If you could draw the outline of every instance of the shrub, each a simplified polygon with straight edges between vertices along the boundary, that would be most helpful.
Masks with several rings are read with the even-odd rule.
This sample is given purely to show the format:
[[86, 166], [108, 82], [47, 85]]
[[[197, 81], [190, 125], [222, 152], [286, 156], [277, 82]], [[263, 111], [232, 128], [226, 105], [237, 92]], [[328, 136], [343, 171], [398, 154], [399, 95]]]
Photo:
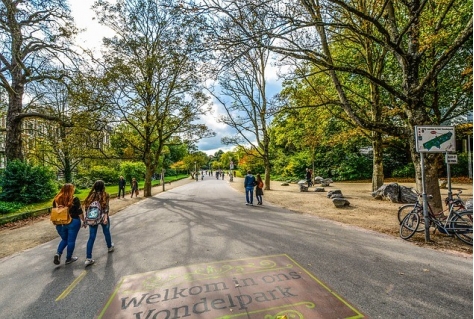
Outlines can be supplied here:
[[83, 176], [75, 178], [73, 182], [77, 190], [78, 189], [86, 189], [91, 188], [95, 181], [94, 179], [94, 181], [87, 177]]
[[24, 206], [22, 203], [14, 202], [10, 202], [0, 201], [0, 214], [7, 214], [12, 213]]
[[469, 173], [468, 153], [465, 152], [463, 153], [458, 154], [457, 158], [459, 163], [450, 165], [451, 176], [454, 177], [462, 177], [467, 176], [470, 174]]
[[116, 183], [119, 177], [119, 172], [118, 172], [113, 168], [105, 166], [93, 166], [87, 173], [83, 174], [83, 177], [85, 177], [92, 181], [92, 185], [95, 181], [99, 180], [103, 180], [106, 185], [108, 185]]
[[409, 163], [404, 166], [400, 168], [392, 170], [392, 177], [412, 178], [415, 177], [415, 169], [413, 163]]
[[361, 155], [353, 154], [349, 154], [346, 158], [338, 167], [334, 169], [335, 179], [340, 180], [353, 180], [370, 179], [372, 176], [372, 160], [368, 157]]
[[[133, 177], [138, 181], [142, 180], [145, 175], [146, 169], [144, 163], [140, 162], [123, 162], [120, 166], [121, 173], [124, 177], [128, 184], [130, 185], [131, 181]], [[118, 179], [119, 175], [118, 177], [117, 175], [117, 181]]]
[[17, 160], [9, 162], [0, 179], [0, 185], [2, 189], [2, 193], [0, 193], [0, 200], [11, 202], [32, 203], [41, 202], [52, 198], [58, 189], [55, 180], [55, 174], [50, 168], [42, 166], [33, 166], [25, 162]]

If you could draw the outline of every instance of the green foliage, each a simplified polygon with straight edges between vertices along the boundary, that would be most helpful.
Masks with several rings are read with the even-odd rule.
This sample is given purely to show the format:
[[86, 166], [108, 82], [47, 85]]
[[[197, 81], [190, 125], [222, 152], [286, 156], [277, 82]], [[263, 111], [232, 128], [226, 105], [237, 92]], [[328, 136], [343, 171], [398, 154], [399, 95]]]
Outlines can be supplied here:
[[[138, 181], [142, 180], [146, 172], [146, 168], [144, 164], [141, 162], [123, 162], [120, 166], [121, 175], [124, 176], [125, 180], [127, 181], [128, 185], [130, 185], [132, 178], [136, 178], [137, 182]], [[117, 175], [117, 177], [115, 181], [114, 182], [116, 183], [118, 179], [119, 175]]]
[[75, 185], [76, 189], [86, 189], [91, 188], [95, 181], [95, 180], [90, 179], [89, 177], [83, 176], [79, 176], [74, 179], [73, 184]]
[[7, 214], [12, 213], [21, 208], [23, 205], [22, 203], [14, 202], [10, 202], [0, 201], [0, 215], [3, 214]]
[[392, 177], [396, 177], [411, 178], [415, 177], [415, 169], [413, 163], [409, 163], [404, 166], [399, 168], [394, 169], [392, 172]]
[[0, 200], [11, 202], [34, 203], [44, 201], [53, 197], [57, 190], [57, 185], [55, 182], [55, 174], [50, 168], [42, 166], [33, 166], [20, 160], [14, 160], [9, 162], [1, 177], [0, 184], [2, 191], [0, 194]]
[[178, 175], [178, 172], [174, 169], [168, 168], [170, 169], [166, 169], [165, 176], [166, 179], [166, 176], [174, 176]]
[[454, 177], [460, 177], [467, 176], [470, 174], [469, 173], [468, 153], [465, 152], [463, 153], [458, 154], [457, 158], [458, 160], [458, 164], [454, 164], [450, 165], [451, 176]]
[[357, 154], [349, 154], [344, 161], [342, 161], [338, 167], [334, 169], [334, 179], [339, 180], [353, 180], [370, 179], [372, 176], [372, 161], [369, 157]]
[[98, 180], [103, 180], [107, 186], [108, 185], [116, 182], [119, 177], [119, 172], [112, 168], [107, 166], [94, 166], [89, 169], [78, 174], [78, 178], [75, 182], [77, 187], [80, 188], [78, 185], [87, 185], [91, 186], [94, 182]]

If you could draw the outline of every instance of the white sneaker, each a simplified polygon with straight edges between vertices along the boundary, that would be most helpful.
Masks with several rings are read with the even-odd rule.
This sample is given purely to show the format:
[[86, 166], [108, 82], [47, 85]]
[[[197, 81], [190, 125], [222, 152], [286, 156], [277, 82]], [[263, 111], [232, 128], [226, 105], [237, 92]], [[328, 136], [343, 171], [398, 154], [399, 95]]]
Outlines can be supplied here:
[[114, 245], [113, 242], [110, 248], [108, 248], [108, 252], [110, 253], [114, 251]]
[[95, 263], [95, 260], [91, 259], [86, 259], [85, 262], [85, 267], [86, 267]]

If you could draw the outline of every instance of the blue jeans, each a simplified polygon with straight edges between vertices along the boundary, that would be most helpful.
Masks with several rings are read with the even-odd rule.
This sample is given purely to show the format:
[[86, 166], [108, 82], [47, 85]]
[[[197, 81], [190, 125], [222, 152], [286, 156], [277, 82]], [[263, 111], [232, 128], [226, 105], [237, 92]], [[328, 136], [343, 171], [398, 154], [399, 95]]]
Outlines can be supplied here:
[[121, 193], [123, 198], [125, 194], [125, 187], [119, 187], [118, 198], [120, 198]]
[[245, 188], [246, 192], [246, 202], [250, 204], [253, 204], [253, 193], [254, 187], [247, 187]]
[[[96, 226], [89, 226], [89, 238], [87, 244], [86, 256], [87, 260], [92, 258], [92, 253], [93, 247], [96, 237], [97, 232], [99, 225], [94, 225]], [[112, 245], [112, 243], [110, 231], [110, 219], [108, 216], [108, 221], [106, 225], [102, 224], [99, 224], [102, 226], [103, 234], [104, 234], [107, 246], [109, 249]]]
[[64, 249], [67, 248], [66, 260], [71, 258], [75, 248], [75, 244], [77, 236], [81, 226], [81, 220], [78, 218], [73, 218], [71, 223], [66, 225], [56, 225], [56, 229], [61, 239], [57, 249], [57, 254], [62, 255]]

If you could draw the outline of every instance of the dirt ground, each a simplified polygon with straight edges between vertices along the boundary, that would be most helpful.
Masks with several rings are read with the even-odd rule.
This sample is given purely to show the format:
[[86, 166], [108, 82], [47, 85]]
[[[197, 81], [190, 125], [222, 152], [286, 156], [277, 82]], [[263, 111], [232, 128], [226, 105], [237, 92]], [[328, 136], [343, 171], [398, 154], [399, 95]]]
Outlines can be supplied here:
[[[402, 204], [393, 203], [389, 201], [375, 200], [371, 195], [371, 183], [342, 183], [336, 182], [325, 188], [325, 192], [314, 192], [312, 187], [309, 192], [299, 192], [298, 185], [294, 184], [287, 186], [281, 186], [282, 182], [273, 181], [271, 185], [271, 190], [264, 191], [263, 204], [267, 202], [281, 206], [298, 213], [315, 215], [321, 218], [355, 226], [365, 229], [382, 233], [399, 238], [399, 226], [397, 218], [398, 207]], [[58, 237], [55, 228], [49, 221], [49, 216], [39, 217], [7, 225], [0, 227], [0, 258], [6, 257], [54, 239]], [[432, 242], [425, 244], [424, 233], [418, 233], [409, 240], [414, 244], [429, 248], [442, 250], [472, 258], [472, 247], [465, 244], [456, 238], [437, 233], [431, 235]], [[111, 215], [143, 199], [143, 197], [133, 198], [127, 197], [123, 199], [111, 199], [110, 205]], [[347, 208], [336, 208], [328, 197], [326, 192], [337, 189], [341, 190], [343, 195], [351, 203]], [[472, 184], [452, 184], [453, 191], [462, 189], [462, 199], [473, 198], [473, 189]], [[236, 177], [230, 185], [244, 196], [243, 179]], [[186, 179], [164, 185], [167, 190], [193, 181]], [[153, 195], [162, 192], [162, 187], [155, 187], [152, 191]], [[441, 189], [443, 199], [447, 194], [447, 189]], [[405, 183], [399, 184], [413, 188], [414, 184]]]
[[[307, 192], [300, 192], [297, 184], [291, 184], [287, 186], [282, 186], [282, 182], [276, 182], [272, 181], [270, 186], [271, 190], [264, 191], [263, 204], [267, 201], [298, 213], [314, 215], [323, 218], [373, 231], [383, 233], [400, 239], [399, 234], [399, 225], [397, 216], [398, 208], [404, 204], [394, 203], [384, 200], [376, 200], [371, 196], [371, 183], [350, 183], [336, 182], [325, 188], [325, 192], [314, 192], [314, 186]], [[425, 243], [424, 231], [414, 235], [409, 241], [420, 246], [463, 254], [472, 258], [472, 247], [462, 242], [455, 237], [449, 237], [438, 232], [430, 234], [431, 243]], [[340, 189], [344, 197], [351, 203], [347, 208], [336, 208], [327, 196], [328, 191]], [[452, 192], [455, 193], [458, 189], [462, 190], [461, 198], [465, 200], [473, 197], [472, 181], [470, 184], [452, 184]], [[236, 179], [232, 186], [243, 193], [244, 191], [242, 179]], [[441, 189], [442, 198], [447, 197], [448, 189]], [[398, 183], [408, 187], [415, 187], [415, 183]]]

